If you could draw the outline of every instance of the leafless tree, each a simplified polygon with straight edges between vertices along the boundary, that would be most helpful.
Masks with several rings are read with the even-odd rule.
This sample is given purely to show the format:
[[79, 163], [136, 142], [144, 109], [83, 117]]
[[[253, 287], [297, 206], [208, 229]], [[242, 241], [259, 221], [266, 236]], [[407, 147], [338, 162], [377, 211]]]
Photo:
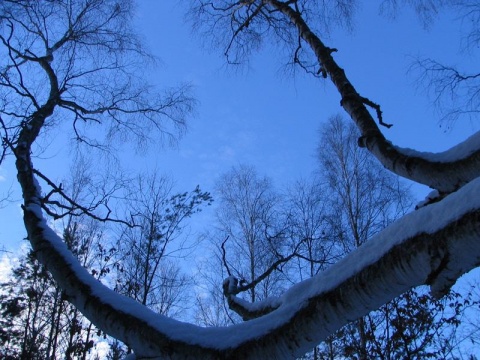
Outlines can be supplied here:
[[[336, 240], [341, 247], [340, 254], [347, 254], [359, 247], [374, 235], [407, 212], [412, 206], [408, 192], [402, 184], [391, 174], [383, 171], [380, 165], [366, 152], [357, 147], [358, 131], [354, 124], [349, 124], [340, 116], [334, 116], [322, 127], [318, 150], [318, 157], [323, 177], [327, 180], [330, 191], [329, 208], [333, 215], [330, 219]], [[356, 323], [356, 330], [359, 335], [358, 355], [360, 359], [368, 358], [366, 327], [366, 318], [360, 318]]]
[[[26, 256], [19, 259], [19, 265], [13, 269], [9, 282], [3, 284], [2, 312], [6, 319], [13, 320], [7, 329], [8, 336], [4, 337], [2, 356], [7, 358], [38, 359], [53, 359], [63, 355], [67, 359], [85, 359], [95, 345], [97, 329], [72, 305], [65, 300], [61, 289], [47, 271], [36, 260], [33, 251]], [[54, 223], [57, 232], [63, 234], [62, 238], [68, 248], [83, 266], [98, 280], [104, 280], [115, 267], [113, 260], [116, 249], [108, 245], [105, 235], [103, 224], [90, 217], [77, 214], [71, 214]], [[75, 201], [86, 198], [82, 193], [90, 191], [82, 175], [81, 166], [71, 171], [72, 179], [63, 182], [66, 190], [75, 187], [71, 192]]]
[[358, 130], [354, 124], [349, 124], [341, 116], [337, 115], [329, 119], [320, 132], [320, 139], [317, 151], [320, 167], [321, 177], [327, 181], [329, 190], [328, 210], [333, 214], [330, 218], [337, 242], [342, 244], [342, 252], [346, 254], [359, 247], [374, 235], [413, 208], [413, 202], [406, 186], [390, 173], [384, 171], [379, 163], [366, 152], [357, 146]]
[[284, 200], [286, 229], [286, 236], [293, 246], [298, 246], [296, 250], [296, 255], [293, 262], [297, 265], [292, 270], [292, 281], [297, 282], [305, 278], [313, 277], [321, 271], [338, 260], [338, 255], [335, 250], [335, 238], [332, 234], [332, 228], [329, 221], [329, 198], [324, 184], [319, 183], [319, 179], [315, 178], [311, 180], [302, 179], [297, 181], [287, 189]]
[[201, 281], [201, 291], [197, 298], [197, 304], [201, 315], [198, 320], [201, 324], [222, 323], [237, 323], [240, 319], [235, 314], [231, 315], [223, 298], [222, 283], [225, 277], [230, 276], [240, 279], [238, 293], [251, 302], [258, 301], [279, 293], [285, 280], [284, 267], [293, 253], [286, 245], [282, 215], [280, 194], [275, 190], [271, 180], [265, 176], [261, 176], [253, 166], [239, 165], [222, 174], [217, 181], [216, 190], [216, 203], [215, 228], [204, 235], [210, 242], [210, 256], [200, 263]]
[[[223, 174], [217, 183], [218, 205], [216, 218], [218, 222], [219, 246], [225, 249], [225, 263], [231, 271], [231, 275], [236, 277], [246, 284], [251, 283], [267, 270], [270, 266], [282, 254], [282, 238], [278, 229], [279, 205], [279, 199], [269, 178], [260, 176], [252, 166], [240, 165]], [[275, 284], [278, 280], [273, 273], [260, 283], [250, 288], [248, 292], [250, 301], [261, 300], [274, 293]]]
[[[331, 80], [341, 96], [341, 105], [357, 126], [360, 132], [359, 145], [368, 149], [383, 165], [387, 169], [398, 175], [431, 187], [443, 193], [450, 193], [477, 177], [476, 160], [477, 152], [472, 150], [468, 155], [461, 155], [472, 160], [466, 161], [433, 161], [413, 151], [403, 151], [389, 143], [378, 127], [376, 118], [380, 125], [387, 128], [392, 125], [385, 122], [382, 115], [381, 107], [366, 96], [360, 94], [348, 78], [345, 71], [338, 65], [333, 56], [338, 49], [326, 45], [315, 30], [316, 20], [310, 17], [314, 11], [327, 11], [323, 6], [313, 2], [297, 0], [285, 1], [223, 1], [217, 2], [193, 0], [193, 9], [207, 18], [221, 17], [228, 20], [230, 35], [241, 48], [242, 37], [248, 37], [255, 29], [263, 35], [263, 39], [289, 44], [292, 39], [279, 37], [276, 33], [294, 32], [298, 38], [299, 47], [310, 49], [305, 60], [297, 60], [300, 65], [314, 61], [315, 72]], [[347, 2], [334, 2], [328, 6], [335, 8], [344, 9]], [[220, 29], [207, 22], [207, 29], [214, 31]], [[226, 46], [226, 52], [231, 53], [237, 51]], [[370, 108], [375, 115], [371, 115]], [[308, 55], [313, 56], [313, 60]]]
[[[131, 140], [138, 146], [157, 139], [151, 137], [155, 133], [173, 140], [184, 128], [186, 114], [192, 109], [193, 101], [188, 95], [185, 87], [166, 91], [162, 94], [156, 92], [141, 79], [141, 70], [150, 59], [131, 27], [132, 5], [130, 0], [122, 1], [89, 0], [84, 2], [68, 1], [13, 1], [3, 1], [0, 7], [0, 43], [2, 51], [2, 61], [0, 65], [0, 122], [2, 133], [2, 153], [0, 164], [9, 155], [28, 161], [30, 154], [27, 148], [48, 129], [68, 129], [69, 123], [72, 136], [79, 143], [95, 149], [106, 150], [115, 144], [115, 140]], [[64, 192], [60, 184], [56, 184], [38, 169], [32, 169], [48, 190], [42, 201], [43, 208], [49, 215], [58, 216], [47, 205], [59, 205], [49, 200], [54, 193], [66, 200], [63, 210], [79, 209], [92, 215], [95, 210], [100, 210], [104, 215], [97, 215], [98, 219], [111, 217], [111, 210], [106, 202], [100, 200], [89, 208], [73, 202], [71, 197]]]
[[187, 221], [205, 206], [210, 205], [212, 199], [209, 193], [201, 191], [199, 187], [190, 192], [173, 194], [173, 181], [153, 173], [151, 176], [139, 176], [129, 198], [129, 212], [134, 219], [135, 227], [123, 227], [122, 233], [119, 237], [119, 245], [122, 266], [117, 285], [117, 289], [120, 293], [130, 296], [160, 314], [172, 316], [177, 315], [188, 306], [187, 288], [191, 282], [186, 275], [182, 273], [180, 267], [175, 260], [185, 256], [185, 252], [194, 248], [195, 244], [189, 243], [185, 231]]
[[[97, 1], [72, 2], [54, 1], [17, 1], [0, 2], [1, 43], [7, 55], [2, 61], [2, 87], [4, 91], [1, 118], [4, 148], [2, 162], [8, 153], [15, 157], [18, 180], [22, 190], [25, 227], [36, 256], [52, 274], [70, 301], [102, 330], [130, 345], [139, 358], [287, 358], [304, 353], [348, 322], [362, 316], [415, 286], [427, 283], [436, 297], [445, 294], [460, 276], [480, 264], [480, 182], [480, 143], [478, 134], [445, 154], [427, 155], [394, 146], [382, 133], [375, 119], [385, 127], [380, 106], [356, 89], [334, 57], [335, 48], [327, 46], [313, 27], [315, 20], [310, 11], [325, 2], [294, 0], [199, 1], [209, 10], [205, 14], [214, 19], [219, 16], [228, 20], [235, 45], [242, 34], [262, 36], [277, 29], [289, 29], [285, 40], [297, 40], [290, 48], [303, 50], [300, 55], [310, 53], [309, 62], [294, 58], [294, 62], [330, 80], [340, 94], [342, 106], [361, 132], [358, 144], [372, 153], [388, 171], [436, 189], [440, 195], [433, 203], [403, 217], [326, 271], [293, 287], [278, 298], [270, 298], [252, 305], [237, 297], [238, 280], [230, 276], [224, 283], [225, 296], [239, 310], [258, 318], [226, 328], [199, 328], [154, 314], [133, 300], [125, 298], [108, 290], [86, 272], [43, 218], [45, 199], [36, 179], [43, 175], [32, 163], [35, 147], [48, 125], [54, 125], [58, 109], [72, 115], [73, 131], [82, 141], [97, 146], [79, 124], [95, 126], [104, 122], [106, 113], [113, 122], [112, 130], [137, 135], [149, 126], [163, 131], [156, 115], [164, 113], [179, 124], [178, 109], [183, 114], [188, 108], [184, 93], [176, 93], [159, 104], [148, 106], [138, 100], [143, 94], [122, 80], [128, 72], [123, 63], [125, 53], [139, 53], [128, 31], [129, 2]], [[120, 69], [118, 81], [102, 82], [103, 71]], [[133, 89], [133, 95], [125, 98], [115, 85], [123, 89]], [[134, 122], [130, 115], [141, 115]], [[53, 188], [62, 195], [61, 186]], [[72, 57], [78, 61], [61, 61]]]

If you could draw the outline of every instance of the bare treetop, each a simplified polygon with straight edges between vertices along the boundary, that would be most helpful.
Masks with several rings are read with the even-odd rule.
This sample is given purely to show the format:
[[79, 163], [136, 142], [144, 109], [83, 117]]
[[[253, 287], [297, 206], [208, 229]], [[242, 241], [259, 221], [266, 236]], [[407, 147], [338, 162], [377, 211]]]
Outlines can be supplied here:
[[[166, 135], [172, 141], [184, 128], [186, 115], [192, 108], [194, 101], [188, 94], [188, 86], [157, 92], [142, 79], [142, 70], [153, 58], [147, 53], [131, 25], [134, 4], [129, 0], [115, 1], [89, 0], [84, 2], [68, 1], [4, 1], [0, 6], [0, 40], [5, 57], [0, 66], [0, 91], [2, 98], [0, 105], [6, 138], [11, 145], [16, 143], [21, 126], [27, 123], [38, 113], [49, 114], [46, 125], [60, 119], [68, 119], [73, 127], [73, 137], [79, 141], [95, 146], [105, 146], [105, 140], [116, 138], [130, 139], [138, 144], [153, 140], [153, 133]], [[98, 125], [106, 125], [102, 131]]]

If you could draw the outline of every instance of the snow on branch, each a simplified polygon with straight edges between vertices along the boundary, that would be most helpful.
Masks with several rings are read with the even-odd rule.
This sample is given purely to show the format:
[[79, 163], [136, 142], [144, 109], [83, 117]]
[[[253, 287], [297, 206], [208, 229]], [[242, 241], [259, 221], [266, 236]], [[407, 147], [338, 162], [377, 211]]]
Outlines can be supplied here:
[[[275, 298], [252, 304], [236, 297], [232, 310], [236, 311], [242, 306], [241, 312], [261, 313], [274, 306], [280, 309], [292, 300], [299, 301], [299, 294], [305, 294], [304, 288], [311, 286], [318, 291], [311, 283], [316, 283], [325, 293], [334, 289], [350, 278], [355, 278], [365, 286], [365, 291], [372, 292], [366, 288], [375, 287], [374, 283], [359, 279], [366, 279], [369, 266], [382, 268], [376, 276], [380, 279], [385, 276], [385, 272], [398, 271], [395, 277], [383, 284], [385, 290], [392, 286], [392, 281], [398, 285], [402, 283], [409, 288], [422, 284], [429, 284], [433, 295], [439, 297], [445, 294], [460, 276], [480, 264], [480, 225], [476, 224], [479, 218], [480, 200], [474, 199], [480, 188], [480, 179], [477, 179], [461, 190], [445, 198], [442, 202], [431, 205], [407, 215], [377, 235], [357, 250], [324, 272], [293, 287], [279, 299]], [[422, 263], [417, 266], [409, 262], [416, 256], [426, 256], [426, 259], [417, 259]], [[232, 284], [232, 279], [228, 278], [225, 283]], [[369, 305], [370, 298], [364, 302]]]
[[[25, 223], [36, 254], [52, 273], [62, 287], [71, 302], [101, 329], [129, 344], [138, 356], [181, 358], [195, 357], [200, 358], [287, 358], [300, 355], [348, 322], [358, 318], [411, 288], [421, 284], [430, 284], [433, 294], [440, 296], [446, 292], [459, 276], [480, 264], [480, 178], [439, 202], [410, 213], [383, 231], [345, 258], [319, 275], [295, 285], [279, 298], [266, 301], [265, 305], [274, 305], [276, 309], [261, 317], [225, 328], [203, 328], [173, 320], [156, 314], [131, 299], [121, 296], [107, 288], [88, 274], [68, 250], [62, 241], [46, 224], [42, 217], [40, 205], [31, 203], [25, 210]], [[230, 278], [226, 285], [232, 285]], [[251, 306], [244, 301], [244, 307]]]
[[480, 152], [480, 131], [478, 131], [462, 142], [445, 151], [437, 153], [425, 152], [421, 152], [411, 149], [406, 148], [396, 147], [397, 150], [407, 156], [421, 158], [433, 162], [442, 163], [446, 163], [464, 160]]

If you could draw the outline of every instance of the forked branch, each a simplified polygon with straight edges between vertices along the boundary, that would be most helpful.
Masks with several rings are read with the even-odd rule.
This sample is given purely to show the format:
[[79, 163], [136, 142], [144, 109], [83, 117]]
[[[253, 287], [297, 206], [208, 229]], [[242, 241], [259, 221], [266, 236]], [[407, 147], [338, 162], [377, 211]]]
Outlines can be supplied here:
[[[68, 195], [64, 190], [61, 184], [59, 186], [38, 170], [34, 168], [33, 173], [46, 182], [51, 188], [49, 192], [41, 198], [41, 206], [44, 211], [55, 220], [68, 216], [78, 216], [85, 215], [95, 220], [103, 222], [113, 222], [123, 224], [133, 228], [135, 225], [131, 222], [111, 217], [112, 210], [110, 208], [108, 204], [108, 194], [103, 197], [88, 207], [83, 206]], [[99, 207], [103, 207], [107, 212], [104, 216], [98, 216], [95, 212]], [[49, 205], [54, 206], [64, 211], [65, 212], [59, 213], [50, 208]], [[60, 196], [66, 203], [51, 198], [56, 195]]]

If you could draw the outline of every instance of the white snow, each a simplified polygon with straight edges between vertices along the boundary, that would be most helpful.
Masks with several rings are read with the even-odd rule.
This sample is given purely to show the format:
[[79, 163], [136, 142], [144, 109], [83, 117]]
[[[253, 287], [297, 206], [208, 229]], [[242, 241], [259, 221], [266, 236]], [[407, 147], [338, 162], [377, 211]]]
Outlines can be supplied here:
[[425, 198], [425, 199], [417, 203], [417, 204], [414, 209], [418, 209], [427, 205], [431, 203], [433, 199], [434, 200], [437, 199], [440, 195], [439, 191], [437, 190], [432, 190]]
[[443, 152], [436, 153], [426, 152], [421, 152], [411, 149], [394, 146], [398, 151], [405, 155], [412, 157], [416, 157], [424, 159], [429, 161], [442, 163], [458, 161], [467, 157], [473, 153], [480, 150], [480, 130], [472, 135], [464, 141], [449, 149]]

